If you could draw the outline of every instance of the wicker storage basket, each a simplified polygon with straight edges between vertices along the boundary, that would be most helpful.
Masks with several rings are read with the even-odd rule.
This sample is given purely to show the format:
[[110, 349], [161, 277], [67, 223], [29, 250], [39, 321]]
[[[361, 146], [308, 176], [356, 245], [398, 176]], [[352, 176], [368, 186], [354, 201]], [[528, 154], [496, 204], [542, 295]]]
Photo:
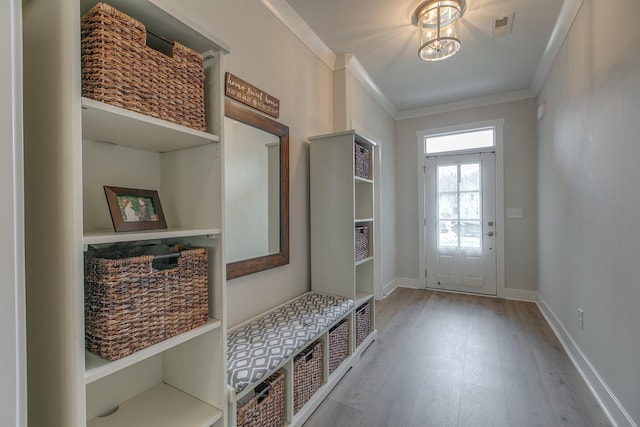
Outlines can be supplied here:
[[294, 413], [297, 413], [312, 396], [321, 386], [323, 382], [323, 346], [322, 341], [316, 341], [304, 350], [294, 358]]
[[143, 24], [105, 3], [97, 3], [82, 19], [82, 90], [83, 96], [112, 105], [200, 130], [205, 131], [204, 88], [204, 71], [202, 55], [176, 42], [173, 45], [173, 58], [146, 46], [146, 30]]
[[355, 175], [358, 177], [366, 179], [370, 179], [370, 151], [369, 147], [355, 143], [354, 144], [354, 153]]
[[363, 260], [369, 256], [369, 226], [355, 226], [355, 252], [354, 256], [356, 262]]
[[85, 260], [85, 343], [88, 350], [103, 358], [113, 361], [206, 323], [208, 316], [208, 287], [207, 250], [202, 248], [184, 250], [177, 254], [177, 267], [156, 271], [152, 269], [153, 256], [149, 255], [120, 259], [109, 259], [87, 256]]
[[344, 319], [339, 323], [329, 330], [329, 359], [328, 370], [330, 375], [348, 356], [349, 334], [349, 329], [350, 323], [348, 319]]
[[284, 371], [278, 371], [272, 375], [266, 380], [257, 386], [248, 401], [239, 403], [237, 409], [237, 426], [244, 427], [280, 427], [284, 425]]
[[371, 321], [370, 312], [370, 303], [367, 302], [359, 307], [356, 311], [356, 347], [360, 345], [370, 333], [370, 325]]

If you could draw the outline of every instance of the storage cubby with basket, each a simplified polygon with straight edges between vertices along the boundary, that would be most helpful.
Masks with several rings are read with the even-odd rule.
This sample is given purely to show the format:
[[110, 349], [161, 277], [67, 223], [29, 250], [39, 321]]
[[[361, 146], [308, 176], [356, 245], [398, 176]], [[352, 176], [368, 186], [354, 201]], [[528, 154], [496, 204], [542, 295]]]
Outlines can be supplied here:
[[356, 346], [357, 315], [354, 313], [350, 323], [351, 336], [349, 354], [358, 355], [376, 338], [374, 308], [375, 273], [377, 261], [376, 242], [378, 226], [376, 215], [376, 186], [377, 144], [353, 131], [345, 131], [310, 138], [311, 269], [311, 286], [313, 291], [337, 295], [354, 299], [356, 308], [367, 302], [370, 308], [370, 333]]
[[[30, 154], [24, 166], [30, 178], [26, 192], [47, 196], [36, 204], [48, 214], [27, 217], [28, 229], [41, 231], [26, 237], [36, 263], [28, 265], [30, 364], [39, 374], [30, 377], [30, 423], [34, 425], [103, 426], [224, 426], [226, 422], [226, 344], [224, 262], [222, 242], [223, 188], [222, 123], [224, 115], [223, 58], [230, 48], [211, 34], [211, 25], [193, 28], [194, 13], [212, 13], [214, 6], [204, 5], [197, 12], [188, 4], [178, 10], [167, 1], [113, 0], [105, 4], [92, 0], [31, 0], [23, 10], [26, 147]], [[114, 232], [103, 186], [157, 190], [168, 228], [120, 233]], [[159, 268], [157, 255], [99, 256], [119, 245], [136, 248], [154, 245], [183, 248]]]
[[284, 371], [279, 370], [254, 388], [253, 393], [247, 395], [245, 399], [237, 403], [237, 426], [242, 427], [280, 427], [284, 425], [285, 421], [284, 413], [285, 409], [285, 376]]
[[314, 343], [305, 349], [294, 358], [294, 386], [293, 390], [294, 396], [294, 413], [297, 413], [321, 386], [323, 382], [323, 343], [319, 340]]
[[365, 340], [369, 335], [371, 331], [371, 314], [370, 303], [366, 302], [356, 309], [355, 313], [356, 323], [356, 347], [360, 346]]
[[329, 352], [328, 374], [332, 374], [349, 355], [349, 346], [350, 324], [349, 319], [343, 319], [342, 321], [330, 329], [328, 335], [329, 345], [328, 354]]
[[115, 361], [157, 343], [206, 324], [208, 317], [208, 260], [206, 248], [184, 249], [171, 255], [160, 255], [158, 259], [177, 261], [162, 266], [162, 270], [153, 266], [155, 258], [152, 254], [120, 258], [106, 258], [114, 255], [99, 250], [90, 252], [85, 257], [85, 340], [87, 350], [109, 361]]

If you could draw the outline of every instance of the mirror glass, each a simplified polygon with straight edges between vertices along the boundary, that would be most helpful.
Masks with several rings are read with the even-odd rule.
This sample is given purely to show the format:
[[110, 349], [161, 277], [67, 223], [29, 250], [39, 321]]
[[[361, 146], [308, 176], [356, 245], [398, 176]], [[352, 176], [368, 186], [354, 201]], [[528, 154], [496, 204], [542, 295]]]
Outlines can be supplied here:
[[279, 156], [280, 146], [279, 137], [261, 130], [229, 118], [225, 118], [224, 130], [225, 146], [225, 202], [226, 218], [225, 229], [229, 237], [226, 241], [227, 263], [278, 253], [280, 249], [280, 214], [279, 210], [280, 192], [279, 174], [280, 168]]
[[227, 263], [227, 279], [231, 279], [288, 263], [288, 168], [289, 162], [288, 127], [230, 100], [226, 100], [224, 130], [225, 152], [225, 247]]

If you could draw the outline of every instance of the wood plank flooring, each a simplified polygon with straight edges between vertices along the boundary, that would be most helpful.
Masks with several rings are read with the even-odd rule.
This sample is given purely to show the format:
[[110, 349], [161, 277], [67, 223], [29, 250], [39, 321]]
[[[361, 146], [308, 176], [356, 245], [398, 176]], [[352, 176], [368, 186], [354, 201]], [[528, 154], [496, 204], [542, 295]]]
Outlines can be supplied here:
[[445, 426], [519, 427], [540, 426], [549, 427], [562, 426], [591, 427], [610, 426], [609, 422], [535, 304], [459, 294], [399, 288], [385, 300], [376, 304], [378, 339], [363, 355], [360, 361], [341, 381], [304, 425], [308, 427]]

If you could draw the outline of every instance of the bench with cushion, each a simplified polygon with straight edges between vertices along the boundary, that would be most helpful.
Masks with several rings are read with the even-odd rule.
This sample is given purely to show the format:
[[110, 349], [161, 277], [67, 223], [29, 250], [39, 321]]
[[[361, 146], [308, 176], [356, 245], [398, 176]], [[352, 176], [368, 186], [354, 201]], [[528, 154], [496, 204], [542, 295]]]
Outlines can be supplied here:
[[227, 348], [227, 368], [229, 385], [239, 394], [249, 386], [259, 384], [269, 374], [284, 364], [288, 359], [311, 343], [322, 333], [347, 314], [354, 308], [354, 301], [350, 299], [310, 292], [231, 330], [228, 335]]

